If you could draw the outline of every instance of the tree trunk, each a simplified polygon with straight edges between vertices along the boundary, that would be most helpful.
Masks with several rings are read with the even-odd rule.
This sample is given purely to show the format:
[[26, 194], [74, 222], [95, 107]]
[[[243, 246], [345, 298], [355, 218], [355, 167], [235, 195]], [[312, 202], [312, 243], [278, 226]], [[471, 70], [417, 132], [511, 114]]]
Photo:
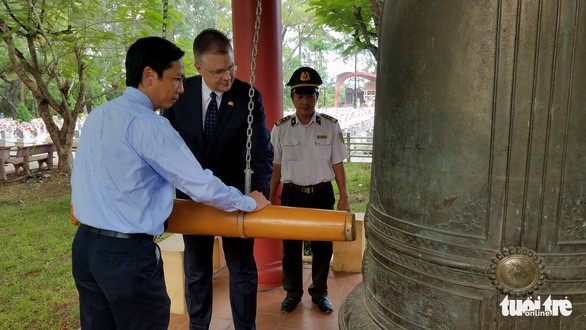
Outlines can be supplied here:
[[39, 100], [39, 104], [38, 111], [46, 126], [54, 145], [59, 159], [58, 162], [58, 171], [69, 174], [71, 171], [73, 164], [73, 157], [72, 150], [73, 138], [78, 111], [61, 112], [66, 116], [63, 116], [63, 123], [60, 129], [53, 120], [49, 107], [49, 103], [45, 100]]
[[57, 146], [59, 145], [55, 144], [56, 149], [59, 160], [58, 161], [58, 171], [62, 172], [63, 173], [71, 173], [72, 168], [73, 164], [73, 155], [71, 147], [73, 145], [69, 144], [67, 147], [67, 145]]
[[4, 114], [5, 117], [10, 117], [14, 119], [16, 118], [16, 112], [18, 101], [19, 103], [20, 80], [16, 79], [17, 80], [11, 80], [1, 73], [0, 74], [0, 79], [4, 80], [5, 86], [5, 91], [4, 95], [0, 95], [0, 97], [4, 99], [8, 108], [9, 112]]

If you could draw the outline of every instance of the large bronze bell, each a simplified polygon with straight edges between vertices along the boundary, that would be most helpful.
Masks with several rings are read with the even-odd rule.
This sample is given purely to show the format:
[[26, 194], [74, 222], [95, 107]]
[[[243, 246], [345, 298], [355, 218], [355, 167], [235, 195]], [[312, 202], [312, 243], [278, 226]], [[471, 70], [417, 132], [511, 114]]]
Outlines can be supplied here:
[[[586, 329], [586, 3], [577, 0], [561, 1], [386, 0], [382, 25], [375, 119], [374, 153], [369, 207], [366, 216], [367, 247], [363, 263], [363, 282], [347, 297], [339, 312], [340, 329]], [[546, 301], [555, 302], [558, 314], [536, 316], [535, 312], [546, 312]]]

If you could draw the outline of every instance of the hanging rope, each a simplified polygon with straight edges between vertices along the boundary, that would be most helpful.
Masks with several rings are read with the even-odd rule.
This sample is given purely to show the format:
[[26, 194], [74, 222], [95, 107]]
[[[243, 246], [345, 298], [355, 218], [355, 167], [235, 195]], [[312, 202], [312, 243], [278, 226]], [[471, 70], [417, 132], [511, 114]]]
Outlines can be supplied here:
[[165, 39], [167, 39], [167, 33], [168, 13], [168, 0], [164, 0], [163, 3], [163, 8], [162, 27], [162, 37]]
[[258, 43], [260, 31], [260, 22], [262, 10], [262, 0], [258, 0], [257, 4], [256, 13], [255, 30], [254, 35], [251, 62], [250, 83], [248, 108], [249, 112], [247, 119], [248, 125], [247, 131], [246, 152], [246, 167], [244, 171], [245, 175], [245, 194], [251, 193], [251, 178], [253, 171], [250, 164], [251, 160], [251, 155], [252, 141], [251, 143], [252, 133], [253, 114], [254, 104], [253, 99], [255, 92], [254, 88], [256, 63], [256, 58], [258, 47]]

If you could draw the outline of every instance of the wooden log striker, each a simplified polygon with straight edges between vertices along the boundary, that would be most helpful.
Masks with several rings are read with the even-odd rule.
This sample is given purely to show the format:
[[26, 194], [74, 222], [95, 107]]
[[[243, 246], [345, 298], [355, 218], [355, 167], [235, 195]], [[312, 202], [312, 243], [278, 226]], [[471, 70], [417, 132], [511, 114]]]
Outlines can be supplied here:
[[[349, 212], [341, 211], [288, 207], [271, 205], [260, 211], [252, 213], [238, 212], [227, 212], [189, 200], [175, 199], [172, 212], [168, 219], [168, 225], [165, 232], [172, 233], [208, 235], [230, 237], [305, 240], [328, 241], [354, 241], [356, 236], [355, 223], [355, 215]], [[71, 209], [70, 217], [73, 224], [79, 224]]]
[[271, 205], [260, 211], [252, 213], [238, 212], [227, 212], [189, 200], [183, 200], [175, 199], [173, 210], [168, 220], [167, 232], [185, 234], [215, 235], [229, 237], [259, 238], [329, 241], [353, 241], [356, 235], [355, 230], [355, 214], [343, 211], [288, 207]]

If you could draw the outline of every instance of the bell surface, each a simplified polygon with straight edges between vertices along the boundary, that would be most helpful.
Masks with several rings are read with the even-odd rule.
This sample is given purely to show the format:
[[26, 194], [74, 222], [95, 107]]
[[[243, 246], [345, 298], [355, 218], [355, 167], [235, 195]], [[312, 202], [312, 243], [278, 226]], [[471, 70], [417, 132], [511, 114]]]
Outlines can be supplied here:
[[586, 315], [586, 3], [578, 1], [461, 1], [386, 0], [383, 12], [379, 53], [370, 200], [365, 220], [367, 244], [363, 262], [363, 280], [345, 300], [339, 311], [340, 329], [584, 329]]

